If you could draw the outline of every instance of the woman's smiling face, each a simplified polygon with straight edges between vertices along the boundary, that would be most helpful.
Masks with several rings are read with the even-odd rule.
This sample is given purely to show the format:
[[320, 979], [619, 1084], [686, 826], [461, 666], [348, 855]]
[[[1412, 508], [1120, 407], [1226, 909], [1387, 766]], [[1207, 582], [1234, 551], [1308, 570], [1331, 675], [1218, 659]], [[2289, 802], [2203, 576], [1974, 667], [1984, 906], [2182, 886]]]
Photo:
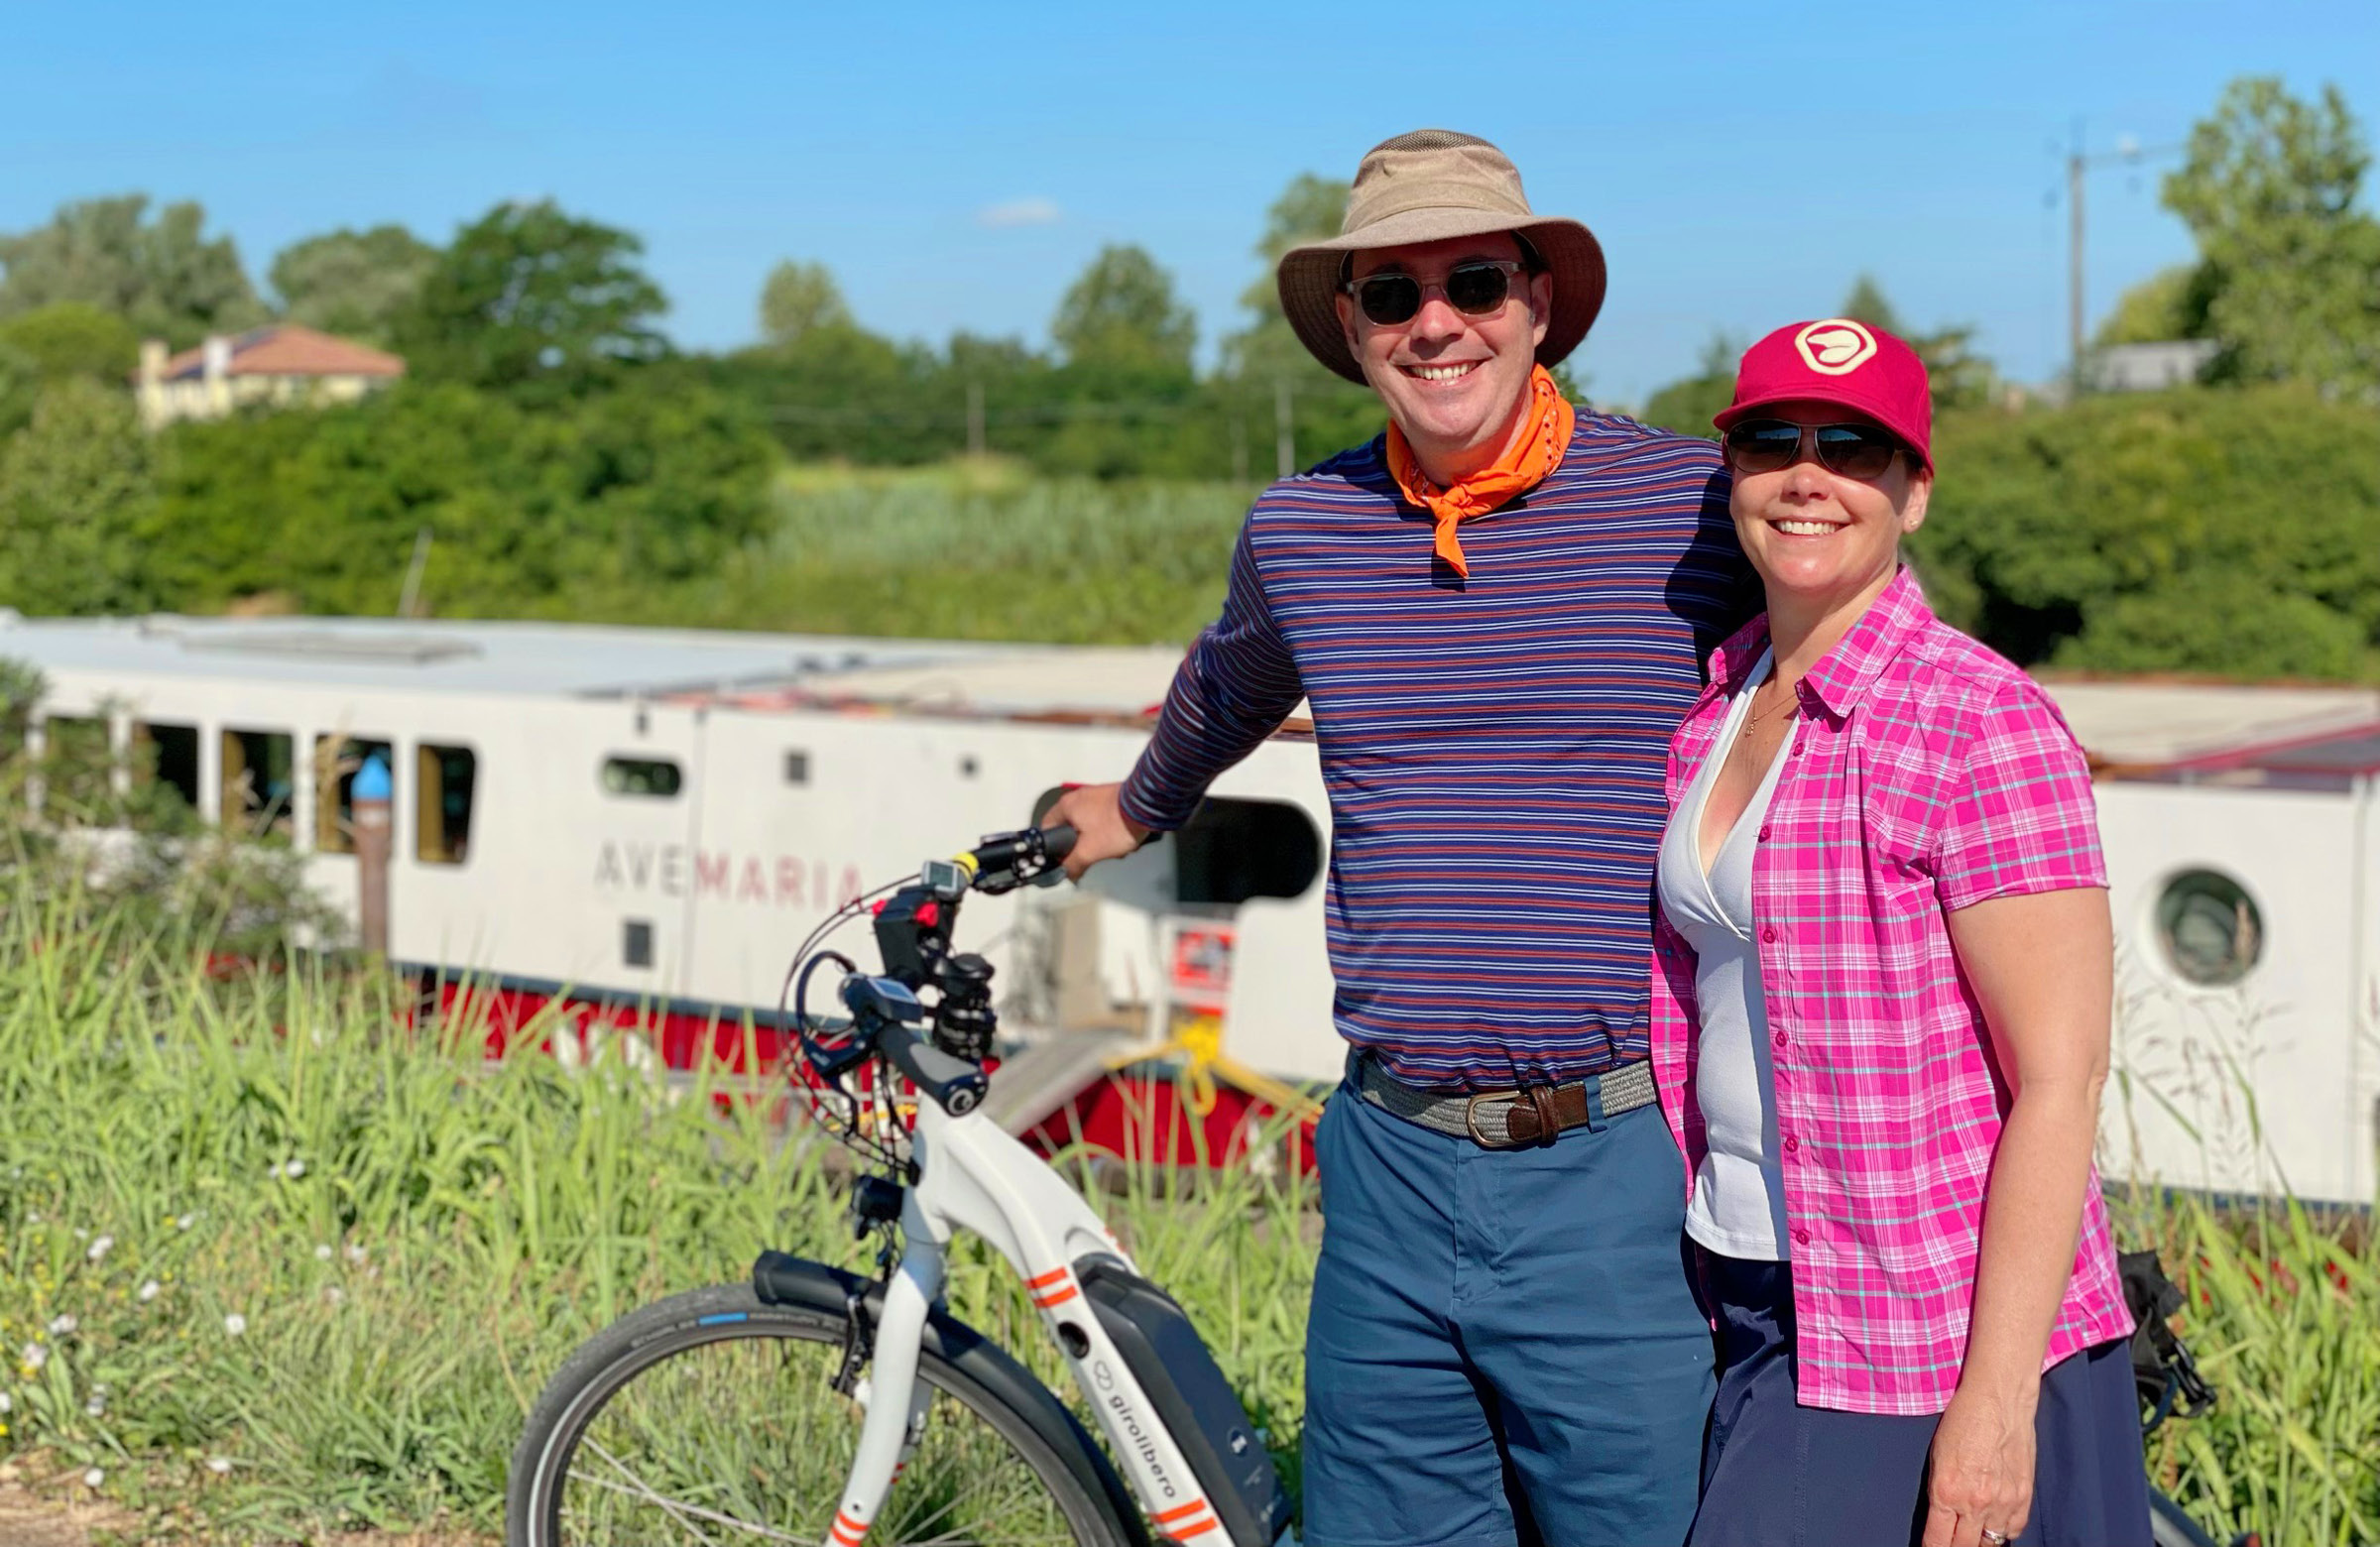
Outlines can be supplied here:
[[[1905, 450], [1876, 478], [1856, 479], [1833, 471], [1819, 462], [1813, 441], [1806, 435], [1800, 456], [1779, 471], [1733, 474], [1730, 509], [1740, 542], [1774, 602], [1782, 596], [1824, 605], [1887, 582], [1898, 566], [1900, 538], [1923, 523], [1933, 475]], [[1760, 417], [1806, 426], [1873, 421], [1852, 410], [1824, 402], [1790, 402], [1761, 408]]]

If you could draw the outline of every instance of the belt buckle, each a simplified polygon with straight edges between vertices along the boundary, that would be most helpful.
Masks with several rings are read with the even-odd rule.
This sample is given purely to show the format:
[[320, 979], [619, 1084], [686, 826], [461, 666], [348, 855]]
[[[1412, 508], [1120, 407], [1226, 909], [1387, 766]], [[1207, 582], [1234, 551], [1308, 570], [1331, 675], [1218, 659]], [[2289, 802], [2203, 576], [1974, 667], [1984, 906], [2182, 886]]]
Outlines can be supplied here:
[[1510, 1135], [1509, 1111], [1506, 1116], [1503, 1138], [1491, 1140], [1481, 1129], [1478, 1116], [1480, 1103], [1484, 1101], [1500, 1101], [1516, 1104], [1520, 1094], [1516, 1089], [1507, 1091], [1478, 1093], [1469, 1098], [1465, 1111], [1465, 1125], [1470, 1137], [1484, 1148], [1494, 1149], [1508, 1149], [1520, 1146]]

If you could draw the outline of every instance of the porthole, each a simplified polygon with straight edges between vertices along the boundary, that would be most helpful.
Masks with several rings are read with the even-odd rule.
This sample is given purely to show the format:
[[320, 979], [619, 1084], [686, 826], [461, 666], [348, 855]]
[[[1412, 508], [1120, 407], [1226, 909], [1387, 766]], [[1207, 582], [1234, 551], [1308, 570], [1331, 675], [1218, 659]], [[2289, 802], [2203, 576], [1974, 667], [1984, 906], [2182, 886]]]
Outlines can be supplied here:
[[2190, 870], [2174, 876], [2166, 884], [2155, 905], [2155, 930], [2167, 964], [2185, 981], [2202, 987], [2220, 987], [2238, 983], [2259, 963], [2264, 945], [2264, 924], [2255, 901], [2235, 878], [2214, 870]]
[[682, 785], [680, 766], [670, 759], [614, 757], [607, 759], [602, 768], [601, 779], [604, 789], [613, 794], [637, 797], [670, 798], [677, 795]]

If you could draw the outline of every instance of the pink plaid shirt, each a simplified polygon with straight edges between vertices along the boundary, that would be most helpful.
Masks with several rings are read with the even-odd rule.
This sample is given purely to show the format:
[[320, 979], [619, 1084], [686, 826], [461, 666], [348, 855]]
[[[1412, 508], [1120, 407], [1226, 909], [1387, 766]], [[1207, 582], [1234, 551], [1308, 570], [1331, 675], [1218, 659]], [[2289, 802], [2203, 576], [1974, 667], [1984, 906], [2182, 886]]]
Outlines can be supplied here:
[[[1751, 896], [1766, 996], [1798, 1339], [1797, 1393], [1805, 1405], [1869, 1413], [1936, 1414], [1950, 1402], [1964, 1356], [1986, 1182], [2006, 1108], [1980, 1009], [1961, 977], [1945, 915], [1990, 897], [2106, 885], [2086, 764], [2057, 709], [2021, 670], [1935, 618], [1905, 570], [1801, 684], [1786, 767], [1757, 839]], [[1685, 1152], [1689, 1187], [1704, 1152], [1694, 1092], [1695, 954], [1666, 918], [1657, 919], [1650, 1046], [1663, 1109]], [[2043, 1365], [2130, 1332], [2095, 1171], [2089, 1183], [2075, 1267]], [[1710, 684], [1677, 731], [1666, 774], [1672, 811], [1721, 730], [1728, 701], [1768, 643], [1763, 616], [1713, 654]]]

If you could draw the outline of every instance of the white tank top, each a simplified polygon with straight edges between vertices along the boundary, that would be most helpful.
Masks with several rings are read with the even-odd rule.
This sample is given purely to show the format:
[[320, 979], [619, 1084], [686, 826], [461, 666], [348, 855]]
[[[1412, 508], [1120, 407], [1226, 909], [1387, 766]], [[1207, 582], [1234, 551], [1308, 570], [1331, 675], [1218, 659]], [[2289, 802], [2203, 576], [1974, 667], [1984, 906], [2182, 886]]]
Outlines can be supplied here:
[[1781, 745], [1745, 809], [1716, 851], [1708, 874], [1700, 863], [1699, 834], [1710, 789], [1742, 728], [1755, 690], [1770, 673], [1773, 657], [1764, 654], [1734, 701], [1706, 760], [1686, 791], [1661, 843], [1657, 865], [1657, 889], [1664, 913], [1697, 953], [1696, 992], [1700, 1022], [1694, 1096], [1705, 1126], [1707, 1151], [1699, 1166], [1684, 1229], [1692, 1238], [1716, 1253], [1753, 1260], [1784, 1260], [1789, 1255], [1763, 982], [1751, 917], [1751, 876], [1757, 837], [1785, 763]]

